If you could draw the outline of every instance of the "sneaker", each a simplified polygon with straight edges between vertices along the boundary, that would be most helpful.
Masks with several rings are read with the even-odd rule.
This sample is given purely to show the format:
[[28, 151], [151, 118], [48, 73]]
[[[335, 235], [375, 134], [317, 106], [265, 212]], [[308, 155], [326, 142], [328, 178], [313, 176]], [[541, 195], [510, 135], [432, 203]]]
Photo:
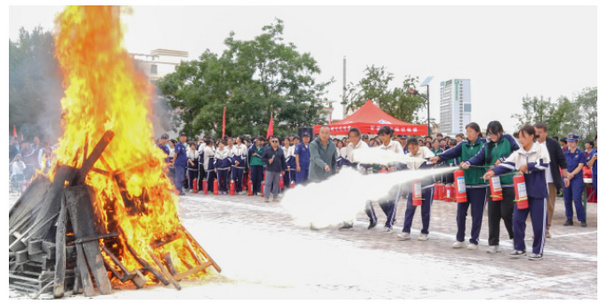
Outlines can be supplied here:
[[538, 261], [543, 259], [543, 255], [541, 254], [537, 254], [533, 253], [528, 256], [528, 258], [529, 260]]
[[310, 230], [317, 231], [321, 229], [318, 228], [311, 222], [310, 225]]
[[546, 238], [551, 238], [551, 234], [550, 234], [549, 230], [546, 230], [545, 235]]
[[526, 255], [526, 252], [521, 250], [515, 250], [509, 254], [509, 257], [514, 259], [519, 258]]
[[487, 253], [499, 253], [501, 251], [499, 245], [490, 245], [487, 250]]
[[181, 196], [185, 196], [186, 195], [183, 191], [178, 194]]
[[387, 233], [392, 233], [393, 231], [393, 227], [386, 227], [384, 231]]
[[374, 221], [370, 221], [370, 223], [367, 229], [371, 229], [375, 227], [377, 225], [377, 221], [376, 220]]
[[341, 230], [347, 230], [353, 228], [353, 225], [351, 223], [345, 222], [344, 222], [342, 226], [338, 229]]
[[470, 250], [474, 250], [478, 249], [478, 245], [473, 243], [469, 243], [467, 246], [467, 249]]
[[563, 226], [571, 226], [573, 225], [573, 221], [569, 219], [568, 219], [564, 222]]
[[452, 244], [452, 248], [456, 249], [463, 248], [464, 246], [464, 241], [460, 242], [462, 241], [456, 241]]
[[411, 239], [410, 234], [411, 233], [406, 232], [402, 232], [402, 233], [397, 235], [397, 237], [398, 237], [400, 241], [404, 241], [409, 240]]
[[269, 198], [265, 198], [264, 201], [265, 203], [269, 202]]
[[273, 202], [279, 202], [279, 198], [275, 198], [274, 197]]
[[587, 225], [586, 221], [582, 221], [581, 223], [581, 227], [587, 227]]
[[429, 239], [428, 234], [421, 233], [419, 237], [418, 238], [419, 241], [427, 241]]

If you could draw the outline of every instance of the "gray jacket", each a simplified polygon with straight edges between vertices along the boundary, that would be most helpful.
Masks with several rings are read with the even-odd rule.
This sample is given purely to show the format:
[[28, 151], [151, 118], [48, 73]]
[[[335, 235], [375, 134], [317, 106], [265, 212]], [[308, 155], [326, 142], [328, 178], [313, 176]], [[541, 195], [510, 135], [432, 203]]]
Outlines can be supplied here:
[[[324, 180], [336, 172], [336, 148], [334, 142], [329, 138], [327, 145], [323, 146], [319, 137], [316, 137], [309, 145], [310, 157], [309, 174], [308, 179], [312, 182], [319, 182]], [[324, 168], [326, 164], [330, 167], [330, 171], [326, 172]]]

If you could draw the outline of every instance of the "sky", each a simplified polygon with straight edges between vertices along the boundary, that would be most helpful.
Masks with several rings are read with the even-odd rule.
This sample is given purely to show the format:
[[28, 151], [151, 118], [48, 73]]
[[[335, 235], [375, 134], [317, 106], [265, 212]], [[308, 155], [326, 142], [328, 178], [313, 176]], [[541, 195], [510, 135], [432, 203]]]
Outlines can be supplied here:
[[[195, 59], [207, 49], [218, 54], [224, 50], [223, 42], [230, 32], [234, 32], [237, 39], [249, 40], [262, 33], [261, 28], [280, 19], [284, 22], [284, 40], [297, 46], [299, 52], [311, 54], [321, 68], [321, 74], [316, 78], [323, 82], [333, 78], [335, 82], [329, 87], [327, 97], [334, 105], [333, 119], [342, 119], [343, 58], [346, 57], [346, 83], [356, 83], [363, 77], [366, 66], [383, 67], [395, 76], [393, 86], [400, 87], [406, 75], [417, 76], [422, 81], [429, 76], [434, 77], [430, 85], [430, 110], [432, 121], [439, 122], [439, 98], [440, 82], [458, 78], [471, 80], [472, 119], [484, 128], [490, 120], [499, 120], [507, 131], [515, 131], [517, 121], [510, 116], [522, 112], [522, 98], [526, 96], [542, 96], [555, 100], [561, 96], [572, 97], [587, 87], [596, 87], [598, 80], [598, 8], [595, 1], [553, 2], [548, 5], [490, 5], [476, 6], [471, 2], [446, 5], [438, 1], [413, 2], [409, 5], [390, 5], [394, 2], [381, 1], [374, 5], [352, 0], [348, 5], [317, 5], [313, 3], [279, 6], [274, 2], [245, 5], [235, 2], [229, 5], [168, 5], [132, 6], [132, 14], [121, 16], [126, 29], [124, 43], [129, 52], [149, 54], [151, 50], [159, 48], [188, 51], [190, 60]], [[54, 29], [53, 18], [64, 6], [20, 5], [13, 3], [8, 6], [9, 39], [16, 41], [20, 27], [30, 30], [39, 25], [46, 29]], [[425, 109], [418, 114], [423, 120], [427, 114]]]

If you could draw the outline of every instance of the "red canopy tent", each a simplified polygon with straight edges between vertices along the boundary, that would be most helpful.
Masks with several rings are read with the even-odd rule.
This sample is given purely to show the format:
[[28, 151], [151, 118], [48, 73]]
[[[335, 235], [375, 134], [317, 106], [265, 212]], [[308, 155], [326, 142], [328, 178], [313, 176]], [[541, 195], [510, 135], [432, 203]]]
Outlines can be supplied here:
[[[369, 100], [359, 109], [356, 112], [340, 121], [330, 124], [331, 132], [332, 135], [347, 135], [350, 128], [355, 127], [359, 129], [362, 134], [377, 134], [380, 128], [384, 126], [390, 126], [394, 131], [394, 135], [427, 135], [427, 126], [408, 123], [397, 119], [386, 113]], [[321, 125], [315, 125], [313, 126], [315, 134], [319, 132]]]

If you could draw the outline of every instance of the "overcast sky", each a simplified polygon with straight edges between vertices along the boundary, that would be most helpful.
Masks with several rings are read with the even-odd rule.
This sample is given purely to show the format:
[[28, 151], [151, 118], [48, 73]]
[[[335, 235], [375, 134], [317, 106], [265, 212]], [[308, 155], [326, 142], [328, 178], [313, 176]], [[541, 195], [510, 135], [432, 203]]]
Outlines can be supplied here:
[[[416, 6], [321, 6], [308, 5], [300, 6], [185, 6], [133, 6], [133, 14], [123, 16], [122, 21], [126, 26], [125, 45], [130, 52], [147, 53], [157, 48], [188, 51], [192, 60], [208, 49], [219, 54], [224, 50], [223, 41], [232, 30], [238, 39], [251, 39], [260, 34], [263, 26], [274, 22], [278, 18], [284, 20], [284, 40], [295, 44], [300, 52], [308, 52], [315, 58], [321, 69], [320, 82], [334, 77], [335, 82], [329, 89], [328, 99], [334, 101], [334, 119], [342, 118], [341, 102], [343, 74], [343, 57], [347, 58], [347, 82], [357, 82], [362, 78], [364, 69], [370, 65], [383, 66], [396, 76], [394, 86], [400, 86], [405, 75], [418, 76], [422, 81], [428, 76], [435, 76], [430, 87], [431, 116], [439, 123], [439, 82], [455, 78], [471, 79], [472, 97], [472, 119], [484, 128], [490, 120], [500, 120], [507, 131], [513, 131], [517, 121], [510, 118], [511, 114], [521, 113], [521, 101], [525, 95], [550, 97], [553, 101], [561, 95], [571, 97], [585, 88], [597, 86], [597, 34], [597, 6], [506, 6], [438, 5]], [[61, 6], [13, 6], [9, 7], [9, 38], [14, 41], [21, 26], [30, 31], [37, 25], [52, 30], [54, 15], [62, 10]], [[425, 119], [426, 110], [419, 114]]]

